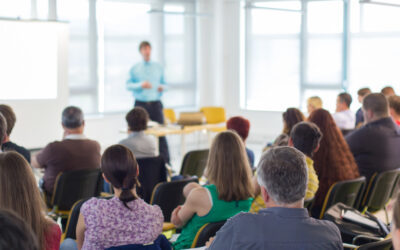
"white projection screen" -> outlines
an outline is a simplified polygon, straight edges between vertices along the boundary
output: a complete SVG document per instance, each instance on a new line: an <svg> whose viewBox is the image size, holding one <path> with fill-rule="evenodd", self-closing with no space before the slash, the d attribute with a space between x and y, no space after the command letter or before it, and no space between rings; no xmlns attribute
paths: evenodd
<svg viewBox="0 0 400 250"><path fill-rule="evenodd" d="M53 99L57 99L58 75L58 44L60 23L53 22L0 20L0 100L24 100Z"/></svg>
<svg viewBox="0 0 400 250"><path fill-rule="evenodd" d="M0 104L6 104L11 106L16 114L17 122L11 136L12 140L28 148L44 147L48 142L61 138L62 133L60 122L61 112L68 104L69 97L68 78L69 23L63 22L34 21L0 19Z"/></svg>

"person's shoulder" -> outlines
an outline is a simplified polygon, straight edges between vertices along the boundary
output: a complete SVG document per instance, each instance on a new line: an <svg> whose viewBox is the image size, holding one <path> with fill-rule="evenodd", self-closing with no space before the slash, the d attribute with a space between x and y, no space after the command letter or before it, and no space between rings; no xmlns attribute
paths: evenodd
<svg viewBox="0 0 400 250"><path fill-rule="evenodd" d="M333 222L325 220L319 220L314 218L310 218L311 221L314 226L317 227L320 232L324 232L324 235L328 236L332 238L341 238L339 229L338 228Z"/></svg>
<svg viewBox="0 0 400 250"><path fill-rule="evenodd" d="M152 205L147 203L143 200L141 199L137 199L136 202L145 209L148 213L152 213L154 216L159 217L161 216L163 219L163 214L161 208L157 205Z"/></svg>
<svg viewBox="0 0 400 250"><path fill-rule="evenodd" d="M100 199L100 198L93 197L83 203L80 210L82 214L83 213L90 211L94 211L100 204L105 202L109 200L104 199Z"/></svg>

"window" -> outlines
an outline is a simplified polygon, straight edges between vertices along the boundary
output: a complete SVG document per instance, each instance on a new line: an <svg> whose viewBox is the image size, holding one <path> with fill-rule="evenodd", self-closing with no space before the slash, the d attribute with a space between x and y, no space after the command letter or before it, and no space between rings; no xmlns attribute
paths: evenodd
<svg viewBox="0 0 400 250"><path fill-rule="evenodd" d="M397 67L400 63L400 21L398 17L400 16L400 8L396 7L376 5L372 4L361 4L357 1L353 1L351 7L351 14L355 14L352 20L357 23L351 27L349 74L350 90L355 98L358 89L366 86L371 87L372 91L380 91L381 88L387 85L398 86L400 80L400 74Z"/></svg>
<svg viewBox="0 0 400 250"><path fill-rule="evenodd" d="M152 60L159 62L165 67L165 79L168 85L168 89L164 94L163 101L165 106L194 106L196 93L195 74L195 18L185 15L185 12L195 12L195 1L175 2L154 1L92 0L58 0L58 15L60 19L70 21L71 38L70 49L70 70L69 74L70 92L70 103L81 106L86 113L107 112L125 112L133 106L133 94L126 90L126 82L129 76L129 71L132 66L142 60L138 47L141 41L148 40L152 45ZM176 98L181 95L185 98Z"/></svg>
<svg viewBox="0 0 400 250"><path fill-rule="evenodd" d="M151 8L150 4L135 3L131 2L104 1L98 18L102 20L104 28L104 94L104 112L122 111L127 110L133 106L133 101L132 94L126 90L125 85L129 75L129 71L133 64L142 61L141 57L138 51L138 46L142 40L151 40L150 33L152 29L151 24L151 17L148 13ZM157 52L157 48L155 45L152 52Z"/></svg>
<svg viewBox="0 0 400 250"><path fill-rule="evenodd" d="M290 1L286 2L279 2L257 3L246 5L246 42L245 46L246 58L245 74L247 83L246 85L245 104L248 109L261 110L282 110L287 108L287 106L297 106L299 102L299 98L300 70L299 62L300 52L300 36L301 14L299 11L301 7L299 1ZM287 102L280 101L281 95L284 92L288 93ZM287 92L287 88L292 91Z"/></svg>
<svg viewBox="0 0 400 250"><path fill-rule="evenodd" d="M320 96L324 101L324 107L334 112L336 95L340 92L347 90L353 95L353 100L357 99L357 89L368 86L374 91L379 91L385 85L398 86L400 77L397 67L400 63L400 18L400 8L386 5L370 4L364 4L357 0L334 0L330 1L318 0L279 1L273 0L258 1L247 0L244 18L245 22L245 59L245 71L244 84L246 91L243 108L259 110L283 110L291 106L299 106L305 110L307 98L314 95ZM303 18L295 18L297 13L289 10L298 9L302 10ZM284 91L285 99L281 98ZM353 104L352 109L358 108Z"/></svg>
<svg viewBox="0 0 400 250"><path fill-rule="evenodd" d="M97 90L96 79L94 78L93 67L90 57L93 56L93 50L90 50L91 45L96 43L95 39L90 40L89 31L91 27L89 21L89 0L57 0L57 15L59 20L69 21L70 27L69 62L69 83L70 95L69 104L81 107L85 112L90 113L96 112L97 97L96 88Z"/></svg>
<svg viewBox="0 0 400 250"><path fill-rule="evenodd" d="M31 12L31 0L0 0L0 17L11 18L19 18L23 19L26 18L30 18Z"/></svg>

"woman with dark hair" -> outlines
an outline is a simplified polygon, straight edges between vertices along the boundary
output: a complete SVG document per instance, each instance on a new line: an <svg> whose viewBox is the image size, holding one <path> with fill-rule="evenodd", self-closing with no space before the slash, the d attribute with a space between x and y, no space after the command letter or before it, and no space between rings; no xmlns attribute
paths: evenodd
<svg viewBox="0 0 400 250"><path fill-rule="evenodd" d="M316 194L315 203L315 207L317 208L321 207L328 191L332 184L339 181L349 180L354 179L359 177L358 167L348 145L330 113L326 110L322 109L317 109L311 113L308 119L311 122L315 123L320 129L323 135L319 150L313 155L314 165L319 181L319 188Z"/></svg>
<svg viewBox="0 0 400 250"><path fill-rule="evenodd" d="M108 148L104 153L101 160L101 167L104 179L113 185L115 197L109 200L104 199L92 198L83 204L80 213L76 230L78 249L92 250L103 249L115 246L134 244L147 244L152 242L162 233L163 219L163 215L161 209L157 206L150 206L137 196L136 192L136 188L139 184L138 179L139 169L134 155L129 149L121 145L115 145Z"/></svg>
<svg viewBox="0 0 400 250"><path fill-rule="evenodd" d="M283 129L282 134L281 134L277 137L273 143L269 143L265 149L264 148L264 152L269 146L288 146L289 136L292 129L295 125L303 121L305 121L305 117L303 114L299 109L295 108L288 108L282 115L284 128Z"/></svg>

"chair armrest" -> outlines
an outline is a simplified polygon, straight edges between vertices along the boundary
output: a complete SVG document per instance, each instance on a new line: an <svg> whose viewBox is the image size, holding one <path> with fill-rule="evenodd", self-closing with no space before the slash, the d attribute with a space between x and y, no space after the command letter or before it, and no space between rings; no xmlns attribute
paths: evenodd
<svg viewBox="0 0 400 250"><path fill-rule="evenodd" d="M356 245L361 245L367 243L376 242L384 240L384 238L375 237L371 236L361 235L356 235L358 236L354 237L352 243Z"/></svg>

